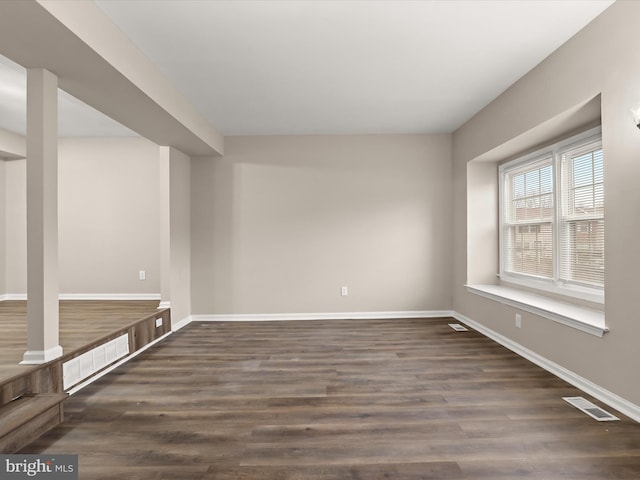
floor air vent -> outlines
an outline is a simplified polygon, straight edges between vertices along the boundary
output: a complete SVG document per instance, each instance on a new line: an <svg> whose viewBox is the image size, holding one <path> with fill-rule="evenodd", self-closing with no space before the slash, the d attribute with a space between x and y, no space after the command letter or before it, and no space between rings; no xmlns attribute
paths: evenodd
<svg viewBox="0 0 640 480"><path fill-rule="evenodd" d="M462 325L461 324L453 323L452 324L448 324L450 327L456 331L462 332L463 331L468 331L468 329Z"/></svg>
<svg viewBox="0 0 640 480"><path fill-rule="evenodd" d="M563 397L564 400L593 418L598 421L615 421L620 419L582 397Z"/></svg>

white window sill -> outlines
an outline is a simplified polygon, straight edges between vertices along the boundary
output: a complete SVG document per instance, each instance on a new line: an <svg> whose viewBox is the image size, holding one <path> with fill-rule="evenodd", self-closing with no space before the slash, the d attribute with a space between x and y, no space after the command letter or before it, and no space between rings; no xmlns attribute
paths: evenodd
<svg viewBox="0 0 640 480"><path fill-rule="evenodd" d="M605 316L603 312L571 304L536 294L514 288L498 285L466 285L467 291L481 296L543 317L596 336L601 337L608 331L605 322Z"/></svg>
<svg viewBox="0 0 640 480"><path fill-rule="evenodd" d="M564 285L561 287L554 286L551 282L543 281L533 281L529 278L523 279L516 276L505 274L497 275L503 283L516 285L516 289L520 286L527 287L567 297L572 297L574 298L604 305L605 301L604 290L598 291L595 289L589 289L573 285ZM508 287L510 285L503 285Z"/></svg>

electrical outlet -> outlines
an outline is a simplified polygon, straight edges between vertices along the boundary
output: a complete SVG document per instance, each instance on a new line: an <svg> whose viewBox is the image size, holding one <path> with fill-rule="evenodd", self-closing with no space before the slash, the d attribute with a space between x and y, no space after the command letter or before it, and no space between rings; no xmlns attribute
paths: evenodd
<svg viewBox="0 0 640 480"><path fill-rule="evenodd" d="M348 296L348 287L346 286L342 286L341 289L341 296Z"/></svg>
<svg viewBox="0 0 640 480"><path fill-rule="evenodd" d="M156 328L162 326L163 322L163 321L162 317L158 317L160 318L156 318L155 323Z"/></svg>
<svg viewBox="0 0 640 480"><path fill-rule="evenodd" d="M517 313L515 315L515 325L517 328L521 328L522 324L521 314Z"/></svg>
<svg viewBox="0 0 640 480"><path fill-rule="evenodd" d="M146 272L144 270L140 270L139 273L139 280L144 281L142 280L146 280Z"/></svg>

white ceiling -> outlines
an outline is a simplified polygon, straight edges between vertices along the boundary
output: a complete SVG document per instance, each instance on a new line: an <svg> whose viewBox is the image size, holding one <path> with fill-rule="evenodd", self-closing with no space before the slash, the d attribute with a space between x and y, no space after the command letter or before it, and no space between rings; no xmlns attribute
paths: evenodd
<svg viewBox="0 0 640 480"><path fill-rule="evenodd" d="M58 90L58 101L59 105L58 126L60 136L136 136L134 132L72 96L62 90ZM24 135L26 134L26 71L23 67L0 55L0 128Z"/></svg>
<svg viewBox="0 0 640 480"><path fill-rule="evenodd" d="M446 0L402 1L256 0L165 0L161 1L97 0L97 4L176 86L181 93L224 135L259 134L322 134L452 132L607 8L612 0ZM66 94L61 97L61 133L68 135L131 134L131 132ZM24 122L24 95L21 106L15 94L20 82L24 90L24 72L0 58L0 128L20 132Z"/></svg>

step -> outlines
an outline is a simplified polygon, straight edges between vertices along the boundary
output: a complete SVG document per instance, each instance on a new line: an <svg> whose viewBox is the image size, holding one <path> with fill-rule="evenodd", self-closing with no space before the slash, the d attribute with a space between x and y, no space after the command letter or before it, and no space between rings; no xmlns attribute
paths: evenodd
<svg viewBox="0 0 640 480"><path fill-rule="evenodd" d="M52 428L63 422L63 401L67 398L67 394L55 393L43 393L41 394L27 394L17 399L0 406L0 453L14 453L33 441Z"/></svg>

